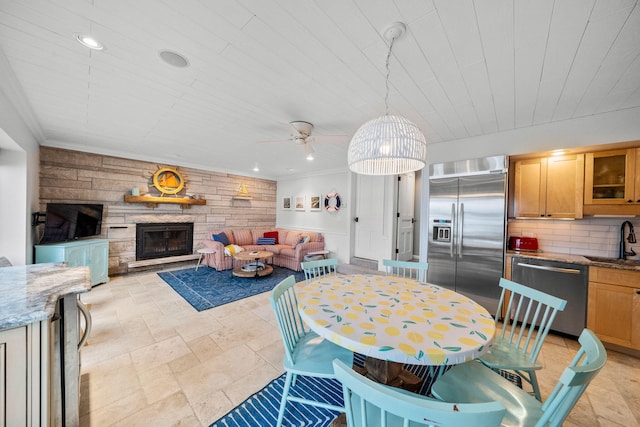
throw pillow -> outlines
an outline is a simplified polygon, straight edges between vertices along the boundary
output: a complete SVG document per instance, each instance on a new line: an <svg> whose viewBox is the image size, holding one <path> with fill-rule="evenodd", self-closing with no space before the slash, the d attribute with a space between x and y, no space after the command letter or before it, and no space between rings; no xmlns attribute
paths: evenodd
<svg viewBox="0 0 640 427"><path fill-rule="evenodd" d="M230 245L230 242L225 232L221 232L217 234L212 234L212 239L223 244L223 246L227 246Z"/></svg>
<svg viewBox="0 0 640 427"><path fill-rule="evenodd" d="M232 256L236 253L238 253L244 250L241 246L231 244L226 246L225 247L224 251L226 256Z"/></svg>
<svg viewBox="0 0 640 427"><path fill-rule="evenodd" d="M300 237L300 233L290 232L287 235L286 239L284 243L284 244L289 246L294 247L299 243Z"/></svg>
<svg viewBox="0 0 640 427"><path fill-rule="evenodd" d="M265 232L263 236L266 238L273 238L275 239L275 243L273 244L278 244L278 232L276 231L272 231L270 232Z"/></svg>
<svg viewBox="0 0 640 427"><path fill-rule="evenodd" d="M298 245L305 243L309 241L309 236L300 234L299 236L298 234L298 238L297 242L291 247L295 249Z"/></svg>
<svg viewBox="0 0 640 427"><path fill-rule="evenodd" d="M260 237L259 239L258 237L257 244L260 245L273 245L275 244L275 240L274 238L270 238Z"/></svg>

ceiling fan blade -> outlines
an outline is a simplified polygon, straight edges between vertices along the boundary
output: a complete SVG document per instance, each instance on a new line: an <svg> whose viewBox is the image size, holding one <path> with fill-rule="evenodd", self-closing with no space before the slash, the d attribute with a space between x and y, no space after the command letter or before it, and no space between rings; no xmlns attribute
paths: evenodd
<svg viewBox="0 0 640 427"><path fill-rule="evenodd" d="M293 141L293 138L288 138L290 139L283 139L271 140L267 140L255 141L258 143L289 143Z"/></svg>
<svg viewBox="0 0 640 427"><path fill-rule="evenodd" d="M322 143L345 143L349 142L349 138L345 135L316 135L315 137L314 135L315 142Z"/></svg>

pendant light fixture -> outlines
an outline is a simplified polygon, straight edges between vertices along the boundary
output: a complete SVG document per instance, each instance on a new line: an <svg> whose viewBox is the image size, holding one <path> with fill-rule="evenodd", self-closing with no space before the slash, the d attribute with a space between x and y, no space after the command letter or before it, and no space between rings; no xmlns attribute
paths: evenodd
<svg viewBox="0 0 640 427"><path fill-rule="evenodd" d="M385 30L384 37L389 43L389 49L386 60L386 72L385 115L371 120L362 125L353 136L348 149L348 164L351 171L358 174L371 175L395 175L415 171L423 168L426 164L426 141L424 136L416 125L404 117L388 114L388 105L390 66L389 65L394 41L405 33L406 25L400 22L395 22Z"/></svg>

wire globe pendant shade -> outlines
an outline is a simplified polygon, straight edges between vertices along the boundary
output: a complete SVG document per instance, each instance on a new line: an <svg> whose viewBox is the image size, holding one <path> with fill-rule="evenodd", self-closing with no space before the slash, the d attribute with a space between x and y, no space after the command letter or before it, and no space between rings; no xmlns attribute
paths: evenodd
<svg viewBox="0 0 640 427"><path fill-rule="evenodd" d="M385 115L369 121L362 125L353 136L348 149L348 163L350 170L358 174L371 175L393 175L406 173L422 169L426 164L426 141L424 136L415 124L401 116Z"/></svg>
<svg viewBox="0 0 640 427"><path fill-rule="evenodd" d="M426 141L424 136L416 125L404 117L388 114L389 79L390 73L389 63L395 39L403 35L407 27L402 22L395 22L385 30L384 37L390 43L385 65L387 72L386 76L385 115L368 121L359 128L351 140L348 150L348 166L352 172L365 175L393 175L406 173L422 169L426 164Z"/></svg>

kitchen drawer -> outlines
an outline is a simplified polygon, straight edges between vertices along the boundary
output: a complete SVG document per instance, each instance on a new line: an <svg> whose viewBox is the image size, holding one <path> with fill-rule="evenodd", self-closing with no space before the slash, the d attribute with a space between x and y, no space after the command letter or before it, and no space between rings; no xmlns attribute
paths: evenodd
<svg viewBox="0 0 640 427"><path fill-rule="evenodd" d="M640 271L634 271L609 268L595 267L591 266L589 272L589 281L594 282L606 283L634 288L640 287Z"/></svg>

